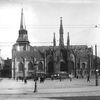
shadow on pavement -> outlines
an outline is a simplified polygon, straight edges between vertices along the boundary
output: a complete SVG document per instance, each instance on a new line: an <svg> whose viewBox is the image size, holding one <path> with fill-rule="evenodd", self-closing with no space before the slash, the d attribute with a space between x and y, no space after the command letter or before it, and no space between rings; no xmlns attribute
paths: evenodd
<svg viewBox="0 0 100 100"><path fill-rule="evenodd" d="M1 82L3 79L0 79Z"/></svg>
<svg viewBox="0 0 100 100"><path fill-rule="evenodd" d="M82 96L78 97L49 97L47 98L53 100L51 99L55 100L53 99L58 100L100 100L100 96Z"/></svg>

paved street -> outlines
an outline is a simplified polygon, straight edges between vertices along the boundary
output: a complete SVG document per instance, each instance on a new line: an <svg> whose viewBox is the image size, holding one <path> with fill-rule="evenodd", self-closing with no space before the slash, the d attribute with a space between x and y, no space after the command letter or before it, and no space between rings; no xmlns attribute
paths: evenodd
<svg viewBox="0 0 100 100"><path fill-rule="evenodd" d="M41 83L37 82L38 90L38 92L36 93L32 92L34 91L34 81L30 80L26 83L28 84L23 83L21 80L19 81L14 80L10 79L4 79L0 81L0 98L2 98L2 100L21 100L19 99L24 100L33 100L34 97L34 100L59 100L57 99L62 100L66 100L67 97L67 100L73 100L72 99L72 97L77 98L74 100L79 100L77 99L81 97L84 98L81 100L86 100L88 98L88 99L91 98L92 95L94 98L93 100L98 100L100 99L99 95L100 97L100 86L95 86L95 80L93 79L91 79L90 83L89 81L88 83L86 79L73 79L70 83L69 79L63 80L60 82L59 80L55 80L51 81L52 80L47 80L43 83ZM85 97L82 97L83 95ZM87 97L88 95L89 97ZM69 96L69 99L68 98Z"/></svg>

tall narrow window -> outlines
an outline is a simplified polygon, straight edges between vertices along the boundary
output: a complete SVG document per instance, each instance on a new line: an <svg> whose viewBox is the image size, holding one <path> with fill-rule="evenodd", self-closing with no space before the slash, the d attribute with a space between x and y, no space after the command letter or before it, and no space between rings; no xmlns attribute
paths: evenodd
<svg viewBox="0 0 100 100"><path fill-rule="evenodd" d="M41 71L43 71L43 66L42 62L39 62L38 69Z"/></svg>
<svg viewBox="0 0 100 100"><path fill-rule="evenodd" d="M34 68L33 64L31 63L33 62L29 62L28 65L28 70L33 70Z"/></svg>
<svg viewBox="0 0 100 100"><path fill-rule="evenodd" d="M20 62L19 65L19 72L22 72L24 68L24 64Z"/></svg>

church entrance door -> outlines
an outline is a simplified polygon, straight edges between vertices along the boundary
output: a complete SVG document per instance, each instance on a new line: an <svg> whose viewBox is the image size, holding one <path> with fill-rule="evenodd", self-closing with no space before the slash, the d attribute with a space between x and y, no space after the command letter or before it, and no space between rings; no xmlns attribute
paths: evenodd
<svg viewBox="0 0 100 100"><path fill-rule="evenodd" d="M60 71L66 71L66 67L64 62L60 62Z"/></svg>
<svg viewBox="0 0 100 100"><path fill-rule="evenodd" d="M48 74L53 74L54 72L53 62L51 60L48 64Z"/></svg>
<svg viewBox="0 0 100 100"><path fill-rule="evenodd" d="M74 62L72 61L70 61L69 68L69 73L74 73Z"/></svg>

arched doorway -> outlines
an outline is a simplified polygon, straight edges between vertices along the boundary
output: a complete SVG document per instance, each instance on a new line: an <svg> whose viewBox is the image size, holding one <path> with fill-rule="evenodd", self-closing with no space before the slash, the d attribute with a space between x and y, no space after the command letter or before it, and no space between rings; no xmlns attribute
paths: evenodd
<svg viewBox="0 0 100 100"><path fill-rule="evenodd" d="M60 64L60 71L66 71L66 69L65 62L61 61Z"/></svg>
<svg viewBox="0 0 100 100"><path fill-rule="evenodd" d="M24 65L21 61L18 65L18 73L16 74L18 78L22 79L25 78L25 70Z"/></svg>
<svg viewBox="0 0 100 100"><path fill-rule="evenodd" d="M53 74L54 72L53 62L51 60L48 64L48 74Z"/></svg>

